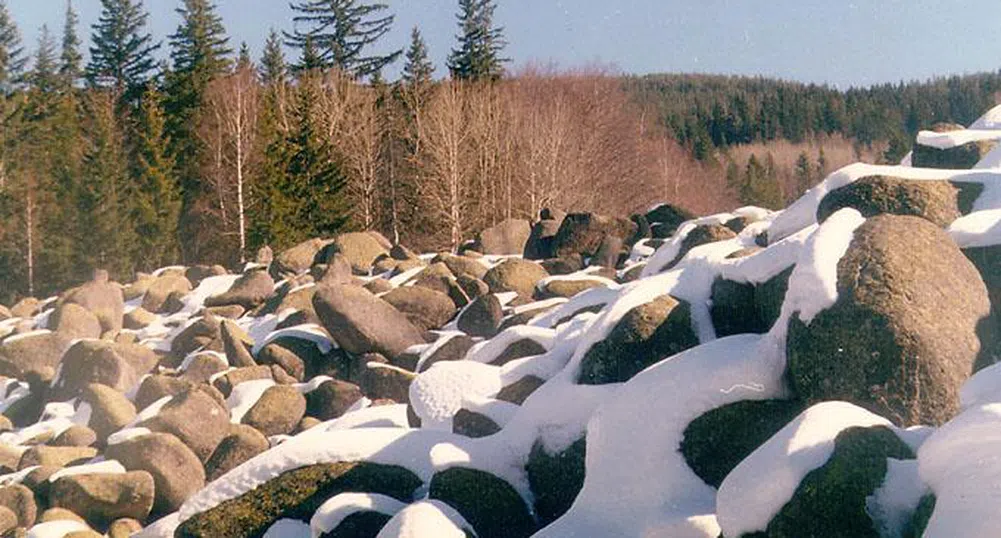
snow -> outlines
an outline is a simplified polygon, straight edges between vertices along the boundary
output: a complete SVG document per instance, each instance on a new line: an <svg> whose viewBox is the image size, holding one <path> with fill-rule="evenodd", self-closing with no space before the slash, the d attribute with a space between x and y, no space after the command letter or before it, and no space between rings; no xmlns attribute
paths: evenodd
<svg viewBox="0 0 1001 538"><path fill-rule="evenodd" d="M123 474L127 472L124 466L116 460L105 460L94 463L63 468L52 474L47 480L53 482L65 476L71 476L93 474Z"/></svg>
<svg viewBox="0 0 1001 538"><path fill-rule="evenodd" d="M133 534L131 538L173 538L174 531L179 524L178 518L179 514L175 512L166 516L147 526L139 533Z"/></svg>
<svg viewBox="0 0 1001 538"><path fill-rule="evenodd" d="M835 437L842 431L851 427L891 426L889 421L861 408L845 402L822 402L806 410L740 463L723 481L717 494L717 517L724 536L736 536L765 530L769 522L793 496L803 478L811 471L824 465L833 453Z"/></svg>
<svg viewBox="0 0 1001 538"><path fill-rule="evenodd" d="M540 280L536 283L536 290L540 291L544 290L547 285L554 282L594 282L605 287L614 289L620 287L620 284L611 279L605 277L589 274L585 272L577 272L566 275L549 276Z"/></svg>
<svg viewBox="0 0 1001 538"><path fill-rule="evenodd" d="M531 340L547 350L553 347L557 332L552 329L527 325L517 325L504 330L491 339L475 344L467 353L465 359L471 361L487 364L495 360L511 345L522 340Z"/></svg>
<svg viewBox="0 0 1001 538"><path fill-rule="evenodd" d="M661 272L680 254L682 244L689 233L698 227L703 225L722 224L732 219L735 215L728 213L723 213L683 222L672 237L668 240L648 259L647 264L641 273L641 277L648 277Z"/></svg>
<svg viewBox="0 0 1001 538"><path fill-rule="evenodd" d="M152 431L144 427L125 427L110 435L107 440L107 445L112 445L117 444L139 437L153 433Z"/></svg>
<svg viewBox="0 0 1001 538"><path fill-rule="evenodd" d="M235 386L226 401L226 405L230 410L230 422L233 424L240 424L243 418L253 407L268 389L277 384L271 379L262 379L243 382Z"/></svg>
<svg viewBox="0 0 1001 538"><path fill-rule="evenodd" d="M953 148L974 142L983 141L992 141L1001 139L1001 131L997 130L973 129L965 129L941 133L925 130L919 132L916 139L917 144L928 147L944 150Z"/></svg>
<svg viewBox="0 0 1001 538"><path fill-rule="evenodd" d="M994 403L1001 403L1001 363L996 363L978 371L963 384L960 393L961 406L965 409L979 405Z"/></svg>
<svg viewBox="0 0 1001 538"><path fill-rule="evenodd" d="M436 363L428 370L419 374L411 383L409 390L410 403L414 411L422 421L422 428L433 430L451 431L453 415L462 407L463 398L473 396L489 397L497 394L502 388L498 367L470 361L451 361Z"/></svg>
<svg viewBox="0 0 1001 538"><path fill-rule="evenodd" d="M68 534L79 531L86 531L91 529L87 525L81 522L72 520L56 520L35 525L25 534L25 538L61 538Z"/></svg>
<svg viewBox="0 0 1001 538"><path fill-rule="evenodd" d="M302 521L290 519L282 519L275 522L264 534L262 538L311 538L310 527Z"/></svg>
<svg viewBox="0 0 1001 538"><path fill-rule="evenodd" d="M436 500L424 500L409 505L401 510L385 525L376 538L466 538L465 529L473 529L455 509L444 503Z"/></svg>
<svg viewBox="0 0 1001 538"><path fill-rule="evenodd" d="M1001 460L998 456L1001 451L1001 403L990 403L970 407L941 427L927 439L918 452L920 477L936 495L935 509L923 536L927 538L943 538L957 536L994 536L1001 525L1001 513L997 509L1001 496Z"/></svg>
<svg viewBox="0 0 1001 538"><path fill-rule="evenodd" d="M392 516L407 506L398 500L385 495L366 493L342 493L329 499L320 506L314 514L309 523L312 538L317 538L336 529L343 521L347 517L356 512L373 511Z"/></svg>
<svg viewBox="0 0 1001 538"><path fill-rule="evenodd" d="M882 484L866 500L866 511L875 524L881 538L903 538L907 526L922 497L928 492L927 486L920 479L917 460L900 460L887 458L887 473Z"/></svg>
<svg viewBox="0 0 1001 538"><path fill-rule="evenodd" d="M300 339L310 341L314 343L321 353L326 354L333 349L338 347L336 343L331 340L327 332L321 326L314 324L304 324L270 332L264 339L257 340L251 351L252 355L256 356L265 346L277 339L283 337Z"/></svg>
<svg viewBox="0 0 1001 538"><path fill-rule="evenodd" d="M788 396L781 380L784 365L756 352L761 335L738 335L719 339L686 351L647 369L622 386L596 410L587 425L587 470L584 487L570 511L540 534L540 538L581 535L626 536L703 536L715 538L720 530L711 522L715 501L715 490L701 481L688 466L679 450L685 428L694 419L710 410L740 400L782 398ZM657 417L657 428L650 428L650 417Z"/></svg>
<svg viewBox="0 0 1001 538"><path fill-rule="evenodd" d="M947 230L950 235L960 248L986 247L1001 244L1001 209L993 209L975 212L962 216L951 223Z"/></svg>

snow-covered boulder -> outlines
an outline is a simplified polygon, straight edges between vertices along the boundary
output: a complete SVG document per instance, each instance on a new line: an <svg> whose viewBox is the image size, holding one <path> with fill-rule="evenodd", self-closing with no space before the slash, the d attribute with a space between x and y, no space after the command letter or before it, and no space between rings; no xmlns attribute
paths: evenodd
<svg viewBox="0 0 1001 538"><path fill-rule="evenodd" d="M916 167L960 170L973 168L998 145L998 136L988 137L975 137L969 140L969 135L977 132L966 133L962 125L946 123L939 123L932 126L931 130L920 132L913 147L912 160L912 166Z"/></svg>
<svg viewBox="0 0 1001 538"><path fill-rule="evenodd" d="M921 217L945 229L958 218L971 211L972 203L980 193L982 186L978 184L959 185L943 180L917 181L877 175L865 177L830 192L822 199L817 210L817 221L821 223L838 210L848 207L854 208L867 218L882 214L905 215Z"/></svg>

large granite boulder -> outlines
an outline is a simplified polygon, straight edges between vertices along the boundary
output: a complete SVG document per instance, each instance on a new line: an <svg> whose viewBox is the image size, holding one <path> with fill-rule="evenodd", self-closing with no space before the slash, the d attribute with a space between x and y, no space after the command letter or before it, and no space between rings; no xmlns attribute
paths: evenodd
<svg viewBox="0 0 1001 538"><path fill-rule="evenodd" d="M186 294L192 290L191 283L181 274L170 272L166 272L151 282L145 292L141 306L146 310L150 312L157 313L161 312L169 296L174 293Z"/></svg>
<svg viewBox="0 0 1001 538"><path fill-rule="evenodd" d="M553 241L553 257L563 258L576 254L586 257L590 257L595 255L607 235L612 235L617 237L625 243L634 237L637 229L637 224L626 218L604 216L591 213L571 213L564 218Z"/></svg>
<svg viewBox="0 0 1001 538"><path fill-rule="evenodd" d="M318 252L314 261L316 263L328 263L335 254L341 254L351 266L354 273L358 275L368 275L376 259L383 255L388 255L391 248L391 244L375 232L367 231L365 232L351 232L338 235L334 240L325 246Z"/></svg>
<svg viewBox="0 0 1001 538"><path fill-rule="evenodd" d="M908 215L921 217L941 227L945 228L962 215L971 211L973 203L982 189L981 185L968 184L964 187L948 181L917 181L884 176L868 176L830 192L822 199L817 210L817 221L822 223L832 214L843 208L854 208L867 218L882 214Z"/></svg>
<svg viewBox="0 0 1001 538"><path fill-rule="evenodd" d="M487 255L520 255L524 252L525 246L531 233L531 224L527 221L519 219L507 219L479 233L475 243L474 250Z"/></svg>
<svg viewBox="0 0 1001 538"><path fill-rule="evenodd" d="M100 323L103 332L116 332L122 329L124 310L124 301L122 289L118 284L110 281L108 273L102 270L98 270L91 281L70 291L61 301L65 304L77 304L94 314Z"/></svg>
<svg viewBox="0 0 1001 538"><path fill-rule="evenodd" d="M527 300L531 299L535 291L536 284L541 280L549 276L546 270L539 264L531 261L515 258L504 261L490 269L485 275L483 280L488 286L492 293L515 292L521 297Z"/></svg>
<svg viewBox="0 0 1001 538"><path fill-rule="evenodd" d="M314 307L325 328L338 342L342 348L353 354L360 355L371 352L377 352L391 359L401 354L410 346L425 343L420 331L413 325L404 314L395 309L391 305L362 288L354 286L320 286L313 299Z"/></svg>
<svg viewBox="0 0 1001 538"><path fill-rule="evenodd" d="M265 302L274 292L274 280L265 270L253 270L239 277L226 292L207 298L204 304L208 307L239 305L247 309L251 309Z"/></svg>
<svg viewBox="0 0 1001 538"><path fill-rule="evenodd" d="M971 169L998 145L997 140L980 140L944 149L915 143L912 154L912 166L922 168L952 169L961 170ZM937 123L931 127L932 132L943 133L964 130L962 125L948 123Z"/></svg>
<svg viewBox="0 0 1001 538"><path fill-rule="evenodd" d="M57 392L67 397L79 395L90 383L98 383L112 388L123 393L131 390L137 386L142 376L149 372L157 365L158 359L155 353L147 347L136 344L123 344L98 340L81 340L70 347L63 358L59 376L52 386Z"/></svg>
<svg viewBox="0 0 1001 538"><path fill-rule="evenodd" d="M290 248L273 257L268 270L270 276L277 281L304 273L311 267L318 252L326 245L327 241L317 238L313 238Z"/></svg>
<svg viewBox="0 0 1001 538"><path fill-rule="evenodd" d="M176 511L186 499L203 487L205 483L205 471L199 458L183 443L175 436L165 433L150 433L109 445L105 452L105 457L119 461L129 471L146 471L153 477L155 497L152 511L153 515L165 515Z"/></svg>
<svg viewBox="0 0 1001 538"><path fill-rule="evenodd" d="M959 410L959 389L973 372L981 347L977 331L991 312L987 290L977 271L944 230L919 217L884 215L869 219L855 231L853 240L837 266L837 302L805 324L796 314L790 320L787 342L787 374L796 394L810 402L842 399L867 408L902 425L943 424Z"/></svg>

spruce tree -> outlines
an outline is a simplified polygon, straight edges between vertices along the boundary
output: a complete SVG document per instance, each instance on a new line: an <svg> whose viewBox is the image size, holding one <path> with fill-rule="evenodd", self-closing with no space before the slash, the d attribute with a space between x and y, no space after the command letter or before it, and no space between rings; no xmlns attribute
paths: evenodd
<svg viewBox="0 0 1001 538"><path fill-rule="evenodd" d="M118 97L130 100L138 95L157 67L153 54L160 46L145 29L149 18L141 0L101 0L102 11L97 23L93 25L92 42L90 49L90 60L86 68L86 76L92 86L113 89Z"/></svg>
<svg viewBox="0 0 1001 538"><path fill-rule="evenodd" d="M58 69L55 49L56 47L55 42L47 26L43 25L41 30L35 55L33 70L30 74L30 82L33 87L44 93L48 93L54 90L58 84L57 69Z"/></svg>
<svg viewBox="0 0 1001 538"><path fill-rule="evenodd" d="M411 43L406 53L402 77L404 83L410 85L424 85L431 82L434 70L434 66L429 57L427 47L420 33L419 29L415 26L412 30L411 35Z"/></svg>
<svg viewBox="0 0 1001 538"><path fill-rule="evenodd" d="M179 261L178 224L181 208L180 186L175 173L175 163L166 151L169 144L165 128L165 118L159 93L151 88L143 96L139 113L135 144L133 208L132 216L137 238L137 259L142 270L148 271L164 265Z"/></svg>
<svg viewBox="0 0 1001 538"><path fill-rule="evenodd" d="M235 71L238 72L248 69L253 69L254 66L249 47L246 42L241 42L241 44L238 55Z"/></svg>
<svg viewBox="0 0 1001 538"><path fill-rule="evenodd" d="M116 97L104 91L95 91L88 95L87 107L89 143L83 162L83 175L88 180L80 183L78 197L80 219L87 225L78 239L81 265L91 269L100 267L109 270L116 279L132 276L132 251L135 245L133 228L124 204L129 177L125 149L119 117L116 111Z"/></svg>
<svg viewBox="0 0 1001 538"><path fill-rule="evenodd" d="M814 171L809 157L804 150L799 155L796 162L794 170L794 174L799 191L804 192L813 186L814 178Z"/></svg>
<svg viewBox="0 0 1001 538"><path fill-rule="evenodd" d="M365 49L390 31L395 15L380 15L389 6L382 3L368 3L357 0L301 0L290 4L296 15L292 18L297 27L293 34L285 33L289 46L304 49L310 41L316 48L322 68L336 67L357 78L369 77L397 60L403 50L398 50L385 55L364 55ZM300 23L308 28L304 32L298 29Z"/></svg>
<svg viewBox="0 0 1001 538"><path fill-rule="evenodd" d="M263 83L267 85L275 83L284 83L287 76L287 67L285 57L282 48L282 42L277 32L272 28L265 43L260 65L259 75Z"/></svg>
<svg viewBox="0 0 1001 538"><path fill-rule="evenodd" d="M269 180L276 182L277 200L272 200L271 213L272 220L271 235L276 246L287 247L312 237L333 235L342 230L351 215L343 193L346 183L346 177L335 159L333 148L316 121L319 82L309 76L300 85L292 114L294 123L292 130L277 146L269 149L276 165L272 168L280 174Z"/></svg>
<svg viewBox="0 0 1001 538"><path fill-rule="evenodd" d="M0 91L7 93L11 92L21 79L28 60L21 42L21 34L9 12L5 2L0 0Z"/></svg>
<svg viewBox="0 0 1001 538"><path fill-rule="evenodd" d="M502 77L504 70L503 64L509 60L499 56L506 43L503 37L503 29L494 26L493 18L496 7L494 0L459 0L459 12L457 16L460 32L458 36L459 47L452 50L448 60L448 67L454 79L462 80L484 80L495 81Z"/></svg>
<svg viewBox="0 0 1001 538"><path fill-rule="evenodd" d="M60 61L59 73L65 86L72 87L82 76L82 57L80 50L81 43L77 33L78 17L73 8L71 0L67 0Z"/></svg>
<svg viewBox="0 0 1001 538"><path fill-rule="evenodd" d="M324 63L320 55L318 50L315 46L312 37L307 36L303 45L300 58L298 62L294 67L294 71L300 78L304 78L310 74L314 74L324 68Z"/></svg>

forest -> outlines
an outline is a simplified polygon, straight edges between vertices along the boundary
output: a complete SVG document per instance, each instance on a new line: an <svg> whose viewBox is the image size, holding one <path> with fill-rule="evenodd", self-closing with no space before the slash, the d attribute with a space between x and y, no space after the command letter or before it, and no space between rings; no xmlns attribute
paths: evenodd
<svg viewBox="0 0 1001 538"><path fill-rule="evenodd" d="M855 160L894 161L908 151L915 131L936 121L968 122L993 102L1001 77L988 74L849 90L759 78L694 75L624 75L609 67L561 69L536 65L512 66L503 56L505 36L494 20L495 0L458 0L456 42L445 66L434 66L418 28L413 29L408 47L385 55L369 55L370 45L383 38L395 20L387 5L356 0L303 0L292 3L295 19L272 31L259 58L231 40L211 0L178 0L181 25L161 43L148 32L148 15L141 0L102 0L102 11L84 46L73 5L67 1L64 27L58 39L46 28L29 51L5 5L0 1L0 276L0 303L62 289L87 279L94 268L104 268L120 280L173 263L216 263L238 268L265 245L280 251L308 238L370 228L417 250L453 249L480 229L507 218L535 219L542 208L626 214L665 200L699 214L753 204L777 209L834 169ZM382 74L400 63L400 79L388 82Z"/></svg>

